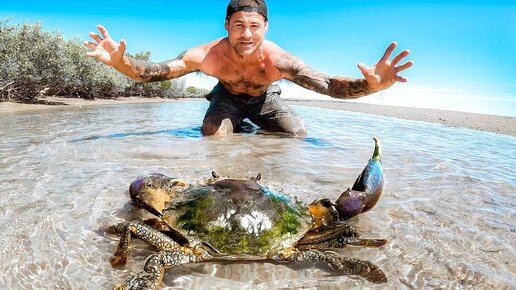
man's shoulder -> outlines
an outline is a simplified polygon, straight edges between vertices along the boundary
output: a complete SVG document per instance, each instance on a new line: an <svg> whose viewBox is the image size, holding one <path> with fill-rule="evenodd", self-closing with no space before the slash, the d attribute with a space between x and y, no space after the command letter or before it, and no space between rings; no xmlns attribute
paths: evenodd
<svg viewBox="0 0 516 290"><path fill-rule="evenodd" d="M273 42L266 39L262 45L262 51L266 54L269 59L274 60L281 57L285 52L280 46Z"/></svg>
<svg viewBox="0 0 516 290"><path fill-rule="evenodd" d="M277 52L281 52L283 51L280 46L275 43L272 41L268 40L264 40L262 47L268 51L275 53Z"/></svg>
<svg viewBox="0 0 516 290"><path fill-rule="evenodd" d="M227 38L219 38L207 43L206 43L190 49L189 50L208 53L209 51L213 49L217 49L227 45Z"/></svg>
<svg viewBox="0 0 516 290"><path fill-rule="evenodd" d="M227 40L224 38L220 38L213 41L188 49L185 56L188 59L195 62L201 62L210 54L216 53L216 51L220 51L225 44L224 44Z"/></svg>

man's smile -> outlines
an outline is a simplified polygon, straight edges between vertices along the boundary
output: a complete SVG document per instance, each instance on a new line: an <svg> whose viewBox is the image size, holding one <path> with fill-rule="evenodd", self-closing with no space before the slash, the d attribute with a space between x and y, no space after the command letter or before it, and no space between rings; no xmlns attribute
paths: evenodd
<svg viewBox="0 0 516 290"><path fill-rule="evenodd" d="M246 42L240 41L239 44L244 47L252 47L253 43L253 42L246 41L248 42Z"/></svg>

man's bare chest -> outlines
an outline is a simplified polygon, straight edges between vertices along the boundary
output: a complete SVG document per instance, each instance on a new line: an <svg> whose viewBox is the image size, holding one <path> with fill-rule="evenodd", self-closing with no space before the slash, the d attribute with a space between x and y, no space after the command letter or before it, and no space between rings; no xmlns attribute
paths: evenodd
<svg viewBox="0 0 516 290"><path fill-rule="evenodd" d="M234 94L248 94L254 96L260 96L277 78L278 73L274 67L270 67L265 64L249 65L234 65L226 63L220 63L219 66L214 67L211 75L217 78L224 86L227 90Z"/></svg>

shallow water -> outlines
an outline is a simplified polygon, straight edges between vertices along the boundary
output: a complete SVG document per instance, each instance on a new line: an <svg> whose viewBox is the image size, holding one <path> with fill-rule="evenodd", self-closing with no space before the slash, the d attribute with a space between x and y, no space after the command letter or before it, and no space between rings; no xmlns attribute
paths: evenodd
<svg viewBox="0 0 516 290"><path fill-rule="evenodd" d="M380 137L383 147L383 162L386 173L385 193L372 211L351 220L367 238L386 238L390 242L381 248L345 248L341 254L373 262L385 272L389 280L387 284L375 285L359 277L334 275L325 265L254 263L224 264L210 263L180 267L168 271L164 278L164 287L194 289L263 289L308 288L318 289L365 288L478 288L515 289L515 267L516 215L514 194L516 190L515 156L516 138L507 136L362 114L303 107L295 107L305 120L309 134L303 139L261 134L241 134L223 138L201 137L199 126L207 106L207 102L180 102L176 103L107 106L0 115L0 185L3 197L0 202L1 289L109 289L133 272L141 271L144 259L153 249L138 242L132 259L124 270L111 269L109 261L118 241L118 236L105 233L104 229L122 220L139 216L140 212L130 206L126 192L129 184L136 176L157 172L191 181L207 178L212 170L231 177L250 177L262 172L262 181L296 195L306 202L323 197L337 198L340 193L352 184L365 165L373 150L372 136Z"/></svg>

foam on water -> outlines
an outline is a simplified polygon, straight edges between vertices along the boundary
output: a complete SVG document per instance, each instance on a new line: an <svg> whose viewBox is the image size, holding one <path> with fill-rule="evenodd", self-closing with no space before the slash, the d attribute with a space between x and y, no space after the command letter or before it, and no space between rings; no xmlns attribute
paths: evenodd
<svg viewBox="0 0 516 290"><path fill-rule="evenodd" d="M390 242L382 248L345 248L341 254L373 262L387 274L388 284L374 285L358 277L333 275L325 265L302 264L292 265L265 263L222 264L212 263L179 267L168 271L164 279L165 286L201 289L208 287L242 289L311 288L332 289L343 288L471 288L514 288L516 221L514 194L516 190L515 158L516 138L512 137L438 125L315 108L295 107L304 119L309 133L306 138L288 138L264 134L240 134L223 138L202 137L199 127L208 103L196 102L124 105L1 115L0 162L2 198L0 202L1 289L28 289L41 288L86 289L111 288L133 272L141 271L144 258L154 250L140 242L125 270L112 269L109 262L119 238L104 231L107 227L123 220L141 216L141 212L128 203L127 188L133 179L144 174L159 172L189 181L207 178L213 169L223 176L250 177L262 173L262 180L307 202L323 197L335 198L352 184L373 152L373 135L382 140L386 181L384 193L375 209L350 221L360 228L364 238L386 238Z"/></svg>

